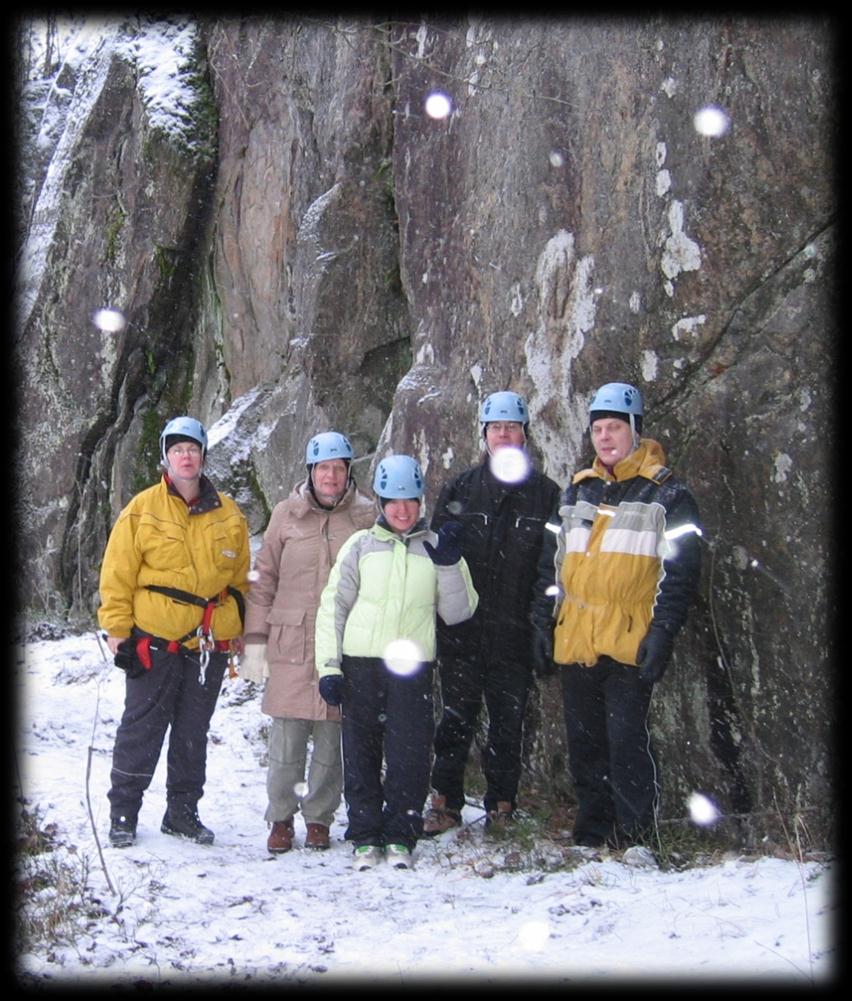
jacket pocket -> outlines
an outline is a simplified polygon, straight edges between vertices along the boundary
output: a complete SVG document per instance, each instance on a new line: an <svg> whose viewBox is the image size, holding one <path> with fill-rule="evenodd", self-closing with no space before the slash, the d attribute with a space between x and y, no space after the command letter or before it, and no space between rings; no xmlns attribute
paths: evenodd
<svg viewBox="0 0 852 1001"><path fill-rule="evenodd" d="M179 572L191 564L184 536L178 527L168 523L160 523L153 520L146 521L142 520L137 531L136 542L142 554L143 563L153 570Z"/></svg>
<svg viewBox="0 0 852 1001"><path fill-rule="evenodd" d="M268 642L268 659L281 660L293 663L303 663L306 658L306 637L305 620L306 614L304 610L279 608L272 607L267 616L267 622L270 626Z"/></svg>
<svg viewBox="0 0 852 1001"><path fill-rule="evenodd" d="M214 525L212 529L211 537L213 562L218 571L223 572L232 578L237 564L237 560L240 554L240 547L239 540L234 538L225 525Z"/></svg>
<svg viewBox="0 0 852 1001"><path fill-rule="evenodd" d="M517 544L525 550L529 550L537 554L541 547L546 519L538 516L518 515L514 523L514 537Z"/></svg>

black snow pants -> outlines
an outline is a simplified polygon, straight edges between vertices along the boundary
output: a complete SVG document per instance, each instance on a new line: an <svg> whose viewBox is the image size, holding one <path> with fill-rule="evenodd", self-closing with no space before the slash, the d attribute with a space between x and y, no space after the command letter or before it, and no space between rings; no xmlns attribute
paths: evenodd
<svg viewBox="0 0 852 1001"><path fill-rule="evenodd" d="M171 727L168 746L166 788L168 810L194 809L202 795L206 777L207 737L210 722L221 687L228 660L228 653L213 653L210 657L203 686L199 678L199 656L197 652L168 653L151 645L152 667L137 677L127 677L124 712L117 731L113 754L109 799L111 817L137 818L144 793L151 783L159 758L167 729Z"/></svg>
<svg viewBox="0 0 852 1001"><path fill-rule="evenodd" d="M466 765L483 699L488 713L488 735L481 763L486 786L483 804L487 812L496 809L498 802L508 802L515 809L522 764L523 718L533 679L532 670L524 664L485 663L484 658L470 659L441 657L439 671L443 712L434 740L435 758L431 778L432 789L446 797L447 807L460 811L464 805L464 779Z"/></svg>
<svg viewBox="0 0 852 1001"><path fill-rule="evenodd" d="M563 665L560 670L570 767L578 803L573 839L576 844L599 846L607 843L615 847L641 838L652 829L658 795L657 771L647 722L653 685L640 679L638 668L603 657L593 666Z"/></svg>
<svg viewBox="0 0 852 1001"><path fill-rule="evenodd" d="M428 792L430 758L434 723L432 686L433 663L421 664L413 674L399 675L392 672L381 659L343 656L342 663L344 679L342 709L342 745L344 769L344 794L348 815L348 827L344 837L356 846L402 844L412 850L422 833L422 811ZM385 768L384 782L382 778L383 761Z"/></svg>

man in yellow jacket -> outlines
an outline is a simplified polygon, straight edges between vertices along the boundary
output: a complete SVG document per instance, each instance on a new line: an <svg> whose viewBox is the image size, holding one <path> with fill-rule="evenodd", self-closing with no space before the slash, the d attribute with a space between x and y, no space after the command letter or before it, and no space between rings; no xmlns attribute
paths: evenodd
<svg viewBox="0 0 852 1001"><path fill-rule="evenodd" d="M166 423L159 440L164 473L160 482L136 495L122 511L110 535L101 567L99 621L117 665L126 671L126 702L114 745L110 792L110 844L119 848L135 843L138 813L159 759L167 728L171 726L167 764L167 807L160 830L204 844L212 843L215 834L201 823L197 809L206 777L207 734L229 657L241 650L244 597L247 590L250 555L247 522L233 500L217 491L202 473L208 435L198 420L183 415Z"/></svg>
<svg viewBox="0 0 852 1001"><path fill-rule="evenodd" d="M589 428L596 455L593 466L575 473L553 518L553 532L546 532L532 616L537 632L537 660L559 664L571 771L578 803L573 842L593 847L645 841L655 822L658 785L647 720L654 683L659 682L671 659L675 637L683 625L700 578L700 531L697 505L687 487L666 467L662 447L653 439L641 437L643 414L642 394L630 384L611 383L599 388L590 406Z"/></svg>

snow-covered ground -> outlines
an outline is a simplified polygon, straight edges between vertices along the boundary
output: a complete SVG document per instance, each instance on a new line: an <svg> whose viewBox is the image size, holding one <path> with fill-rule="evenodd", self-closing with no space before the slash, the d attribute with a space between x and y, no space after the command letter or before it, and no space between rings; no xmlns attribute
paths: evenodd
<svg viewBox="0 0 852 1001"><path fill-rule="evenodd" d="M565 849L552 842L517 851L483 838L480 809L465 808L466 828L418 845L412 871L397 871L386 865L364 874L352 870L343 806L338 810L329 852L299 849L275 858L266 853L264 726L257 689L240 679L226 681L211 729L206 793L200 805L201 818L217 833L213 846L199 846L159 833L164 803L164 760L142 807L137 845L121 851L108 846L108 782L112 744L123 703L123 674L106 662L94 632L79 636L33 642L16 650L17 766L27 811L40 811L40 826L52 834L55 859L66 867L88 868L89 914L77 931L18 956L18 975L46 986L134 986L391 984L410 987L440 978L462 985L521 983L527 987L556 984L601 986L670 981L699 986L718 982L805 988L834 983L839 952L834 937L836 867L829 863L731 857L720 864L677 872L634 867L607 855L566 868ZM28 890L29 913L48 903L56 887ZM107 871L102 867L88 815L90 802ZM305 827L296 819L299 841Z"/></svg>

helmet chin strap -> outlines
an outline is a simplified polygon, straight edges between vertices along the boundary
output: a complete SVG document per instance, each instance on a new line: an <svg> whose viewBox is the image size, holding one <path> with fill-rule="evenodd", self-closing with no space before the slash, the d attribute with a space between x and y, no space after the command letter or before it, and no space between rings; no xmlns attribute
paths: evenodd
<svg viewBox="0 0 852 1001"><path fill-rule="evenodd" d="M629 413L629 422L631 430L633 449L634 452L639 448L640 442L640 434L637 432L635 424L635 417L633 413Z"/></svg>

